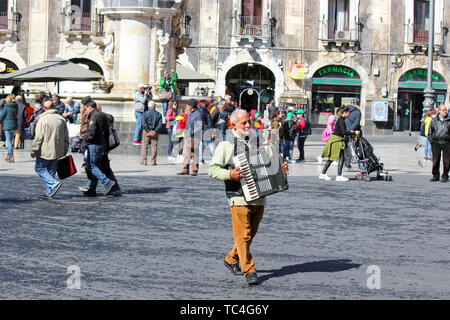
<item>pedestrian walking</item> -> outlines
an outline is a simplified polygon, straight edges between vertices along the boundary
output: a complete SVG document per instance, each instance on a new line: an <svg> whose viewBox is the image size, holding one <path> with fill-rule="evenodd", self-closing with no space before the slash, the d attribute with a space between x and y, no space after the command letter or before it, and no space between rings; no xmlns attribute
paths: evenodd
<svg viewBox="0 0 450 320"><path fill-rule="evenodd" d="M6 97L5 104L3 110L0 115L0 124L2 124L2 128L5 134L7 145L7 155L5 160L10 163L14 163L14 140L16 131L18 127L18 106L15 102L15 95L9 95Z"/></svg>
<svg viewBox="0 0 450 320"><path fill-rule="evenodd" d="M157 104L153 101L148 102L148 111L144 112L142 122L143 136L143 140L141 152L141 165L147 165L148 146L151 145L151 151L152 155L151 162L153 166L157 165L156 158L157 160L157 149L158 145L159 133L162 127L162 114L155 110Z"/></svg>
<svg viewBox="0 0 450 320"><path fill-rule="evenodd" d="M297 161L298 162L306 161L305 160L305 155L304 148L307 137L311 134L311 124L309 120L305 117L305 113L303 109L299 109L296 113L297 117L297 127L298 131L297 138L297 147L299 151L299 157Z"/></svg>
<svg viewBox="0 0 450 320"><path fill-rule="evenodd" d="M424 159L427 161L432 161L432 150L430 141L428 138L429 130L432 119L436 117L437 113L435 109L431 109L427 112L427 116L424 122L424 131L423 133L426 138L425 149L424 154L425 152Z"/></svg>
<svg viewBox="0 0 450 320"><path fill-rule="evenodd" d="M86 134L87 128L83 131L83 135L81 139L83 147L81 147L83 151L79 150L83 155L85 171L88 179L87 185L79 187L79 190L83 191L85 195L91 197L96 196L96 192L89 192L91 185L91 181L93 180L93 176L90 170L86 166L89 160L89 151L86 140ZM116 183L109 193L118 196L121 194L121 190L118 181L111 168L110 164L109 153L108 149L103 155L100 160L98 168L105 174L108 179L116 181ZM88 102L94 101L88 96L83 98L81 104L83 111L80 112L85 115L86 119L88 119L89 113L87 106ZM109 126L112 127L114 126L114 117L110 114L104 113L108 119ZM102 112L101 106L97 104L97 109Z"/></svg>
<svg viewBox="0 0 450 320"><path fill-rule="evenodd" d="M202 111L202 134L201 139L199 145L199 157L202 163L205 163L204 155L204 151L205 145L210 149L211 157L214 155L215 147L214 141L215 139L214 133L212 131L213 128L212 119L209 109L210 107L208 101L200 101L199 106L199 110Z"/></svg>
<svg viewBox="0 0 450 320"><path fill-rule="evenodd" d="M169 109L167 110L166 117L166 127L168 134L168 154L169 160L173 160L174 159L172 155L173 148L174 144L174 138L173 134L174 126L175 125L178 111L178 103L177 101L173 101L169 103Z"/></svg>
<svg viewBox="0 0 450 320"><path fill-rule="evenodd" d="M23 102L22 96L19 95L15 97L15 101L18 107L17 112L17 117L18 127L15 134L14 148L17 149L21 148L23 146L23 142L25 134L24 129L25 131L26 120L28 116L27 109L26 111L26 106Z"/></svg>
<svg viewBox="0 0 450 320"><path fill-rule="evenodd" d="M286 120L283 124L283 148L282 146L283 152L283 158L289 163L293 163L293 154L295 141L298 132L297 123L294 119L294 115L292 112L288 112Z"/></svg>
<svg viewBox="0 0 450 320"><path fill-rule="evenodd" d="M85 196L96 196L96 192L98 181L99 181L105 186L104 195L109 195L114 186L117 185L117 182L107 177L105 173L102 169L102 158L108 153L109 143L109 135L110 123L106 114L97 109L97 104L92 100L86 103L86 110L88 114L88 124L85 136L88 151L88 155L86 165L86 171L89 171L93 175L90 175L89 189L87 191L83 191Z"/></svg>
<svg viewBox="0 0 450 320"><path fill-rule="evenodd" d="M346 131L352 132L359 131L361 134L361 128L360 121L361 123L360 98L354 98L351 103L347 105L350 111L350 115L345 119ZM347 169L351 169L351 160L356 148L354 140L350 138L346 145L347 145L345 152L345 165Z"/></svg>
<svg viewBox="0 0 450 320"><path fill-rule="evenodd" d="M189 175L190 171L190 164L192 160L192 169L191 176L197 176L199 168L199 145L202 138L203 124L203 111L198 109L198 102L194 99L190 99L187 105L190 111L187 121L186 127L184 133L184 145L183 150L184 160L183 169L176 174L179 175Z"/></svg>
<svg viewBox="0 0 450 320"><path fill-rule="evenodd" d="M40 176L46 186L46 193L40 197L43 199L52 199L61 187L61 183L55 177L57 172L58 160L66 155L69 149L69 137L67 125L65 120L54 107L53 101L46 100L43 107L44 112L40 115L36 127L36 134L32 146L31 158L36 158L35 169L36 173Z"/></svg>
<svg viewBox="0 0 450 320"><path fill-rule="evenodd" d="M142 145L142 119L143 113L147 110L148 102L152 100L152 96L151 89L153 88L148 86L143 83L140 83L137 90L133 93L134 105L135 113L136 125L133 142L134 145Z"/></svg>
<svg viewBox="0 0 450 320"><path fill-rule="evenodd" d="M184 133L188 117L188 112L186 112L186 108L184 109L180 108L179 112L175 120L176 121L174 127L172 135L173 136L172 138L174 142L174 148L176 151L177 157L176 159L177 163L183 163L183 157Z"/></svg>
<svg viewBox="0 0 450 320"><path fill-rule="evenodd" d="M441 178L441 182L446 183L449 177L450 163L450 120L446 106L442 103L439 107L437 116L431 120L428 133L428 138L431 144L432 154L432 177L431 181L439 181L440 175L440 170L441 154L443 161L443 172Z"/></svg>
<svg viewBox="0 0 450 320"><path fill-rule="evenodd" d="M350 108L344 107L341 111L341 115L337 120L334 133L331 136L326 145L322 154L322 157L329 159L325 164L321 174L320 173L319 179L330 181L331 179L326 173L333 161L338 162L338 170L336 178L336 181L341 182L347 182L349 179L343 176L342 177L342 172L344 164L345 158L344 151L346 147L346 137L353 133L347 130L345 124L345 119L350 116ZM354 132L358 134L360 133L358 130Z"/></svg>
<svg viewBox="0 0 450 320"><path fill-rule="evenodd" d="M249 114L244 109L238 109L231 114L233 142L227 141L226 140L219 143L211 163L208 169L208 174L213 178L224 182L226 194L231 211L234 240L234 244L231 250L226 256L224 262L225 266L230 270L232 274L238 276L243 275L249 285L257 285L259 282L255 265L255 261L250 252L250 246L257 233L259 225L262 219L266 202L265 197L251 202L246 202L240 181L244 178L243 171L239 168L234 167L232 157L236 155L234 150L255 150L254 146L252 146L246 141L249 137L251 132L251 122ZM288 174L288 165L285 161L283 164L284 169Z"/></svg>
<svg viewBox="0 0 450 320"><path fill-rule="evenodd" d="M226 110L226 105L225 101L221 101L219 104L219 109L220 113L219 114L219 118L217 122L217 127L218 131L222 134L222 138L225 139L226 137L226 132L228 128L228 123L229 115L227 111Z"/></svg>
<svg viewBox="0 0 450 320"><path fill-rule="evenodd" d="M284 138L283 121L281 115L278 111L274 111L271 119L272 141L278 141L278 150L281 154L285 153L281 146Z"/></svg>
<svg viewBox="0 0 450 320"><path fill-rule="evenodd" d="M322 133L322 141L325 143L327 143L333 133L334 133L336 120L336 116L332 115L330 115L327 120L327 124L326 127ZM320 154L317 158L319 164L322 164L323 160L322 156Z"/></svg>
<svg viewBox="0 0 450 320"><path fill-rule="evenodd" d="M171 69L172 76L168 71L164 72L164 76L160 78L160 86L161 88L159 92L159 96L162 101L163 109L163 117L165 118L166 116L169 104L170 101L174 100L177 95L177 90L175 86L175 82L178 80L178 76L175 70Z"/></svg>

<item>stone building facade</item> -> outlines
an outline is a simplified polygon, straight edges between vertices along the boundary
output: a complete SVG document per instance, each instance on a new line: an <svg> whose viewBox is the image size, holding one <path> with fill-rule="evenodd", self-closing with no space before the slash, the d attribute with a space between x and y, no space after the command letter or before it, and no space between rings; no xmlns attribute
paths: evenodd
<svg viewBox="0 0 450 320"><path fill-rule="evenodd" d="M9 72L27 67L56 57L66 59L81 65L104 76L104 80L94 83L79 83L65 82L61 83L61 93L76 97L88 93L92 95L114 114L119 121L134 121L131 97L138 84L142 82L153 86L155 92L159 87L159 80L165 70L176 69L177 55L181 54L184 47L190 44L190 39L185 37L184 16L186 0L60 0L2 0L0 7L0 67L5 66L3 72ZM52 84L24 84L24 89L38 91L46 86L51 92L56 91Z"/></svg>
<svg viewBox="0 0 450 320"><path fill-rule="evenodd" d="M277 105L283 104L296 108L305 108L315 127L322 127L328 114L357 96L361 100L362 122L367 134L391 134L396 131L419 131L422 114L423 91L426 80L429 9L429 1L415 0L298 0L236 0L226 1L204 0L189 0L186 13L191 16L192 45L186 49L187 60L198 72L214 75L216 81L211 90L222 96L227 92L241 101L246 108L258 108L273 99ZM438 101L448 103L447 83L450 79L447 36L450 12L450 5L448 0L435 0L435 51L433 79Z"/></svg>
<svg viewBox="0 0 450 320"><path fill-rule="evenodd" d="M391 134L396 131L415 131L419 130L427 64L427 46L429 22L429 1L422 0L165 0L5 0L0 2L0 72L10 72L56 57L72 60L102 74L105 80L93 85L66 84L62 91L88 91L105 105L121 121L134 121L131 96L138 82L145 82L157 88L159 78L164 70L176 69L176 61L215 80L208 83L190 83L185 95L197 95L200 87L208 88L209 95L222 96L229 94L238 99L245 108L262 108L273 100L276 105L286 105L293 108L304 108L315 127L322 128L328 114L357 97L361 100L362 121L366 134ZM447 91L449 78L448 34L449 0L435 0L435 53L433 78L438 102L449 102ZM44 84L29 84L26 88L38 91Z"/></svg>

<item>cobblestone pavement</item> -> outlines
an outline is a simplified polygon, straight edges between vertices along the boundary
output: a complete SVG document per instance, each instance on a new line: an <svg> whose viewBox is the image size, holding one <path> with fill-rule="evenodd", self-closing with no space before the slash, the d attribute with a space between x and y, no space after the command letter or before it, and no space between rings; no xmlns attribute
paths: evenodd
<svg viewBox="0 0 450 320"><path fill-rule="evenodd" d="M392 182L379 181L363 182L354 179L354 172L344 173L351 179L348 183L324 182L316 178L321 168L315 159L324 146L318 139L310 139L306 145L307 162L290 165L289 191L269 197L261 227L251 248L262 285L249 287L242 277L232 276L223 265L223 260L233 243L230 212L225 199L223 183L210 179L206 174L207 166L203 165L197 177L174 175L180 165L167 163L167 159L160 157L158 166L141 167L137 156L116 155L112 156L112 166L124 191L121 197L84 198L77 188L87 182L82 172L66 180L53 201L39 200L45 186L33 170L34 163L26 152L17 152L15 165L0 161L0 299L324 299L448 299L450 295L449 217L448 200L450 184L431 183L430 163L417 164L423 157L423 149L414 153L414 138L368 137L394 178ZM70 266L80 267L80 290L68 288L67 281L75 276L67 271ZM372 279L379 279L379 289L369 289L368 284L377 284ZM367 273L375 265L380 273ZM80 154L74 156L79 167L81 163ZM329 175L334 176L336 169L332 166Z"/></svg>

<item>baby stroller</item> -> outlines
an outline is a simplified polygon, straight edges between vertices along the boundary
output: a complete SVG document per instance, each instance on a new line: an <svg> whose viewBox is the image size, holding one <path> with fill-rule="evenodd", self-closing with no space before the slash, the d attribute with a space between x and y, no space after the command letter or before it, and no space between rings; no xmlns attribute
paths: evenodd
<svg viewBox="0 0 450 320"><path fill-rule="evenodd" d="M352 162L357 163L358 167L358 171L356 174L356 180L363 180L367 182L371 181L370 180L370 173L377 171L377 180L392 181L392 176L384 169L384 165L380 162L378 157L373 154L373 148L367 140L364 137L360 136L355 141L355 137L350 137L350 145L353 146L352 151Z"/></svg>

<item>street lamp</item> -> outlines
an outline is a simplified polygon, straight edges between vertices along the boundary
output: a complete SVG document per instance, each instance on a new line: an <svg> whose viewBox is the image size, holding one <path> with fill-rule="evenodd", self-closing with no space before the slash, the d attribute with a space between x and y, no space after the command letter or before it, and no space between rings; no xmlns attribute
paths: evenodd
<svg viewBox="0 0 450 320"><path fill-rule="evenodd" d="M430 18L429 20L430 22L428 38L428 69L427 82L427 86L424 91L424 95L425 99L423 103L424 108L423 109L423 114L421 122L424 122L428 111L434 106L435 100L435 94L434 96L435 91L432 86L433 63L434 43L434 20L435 4L435 0L430 0Z"/></svg>

